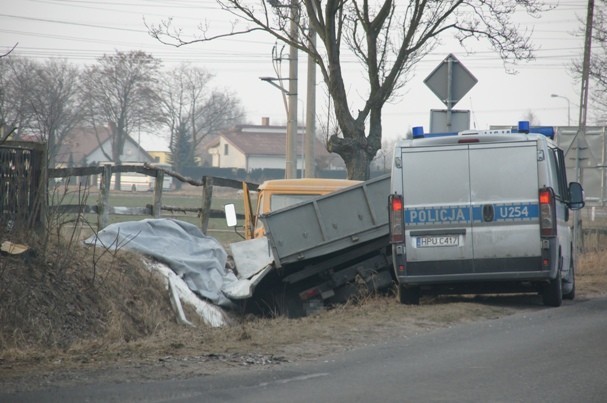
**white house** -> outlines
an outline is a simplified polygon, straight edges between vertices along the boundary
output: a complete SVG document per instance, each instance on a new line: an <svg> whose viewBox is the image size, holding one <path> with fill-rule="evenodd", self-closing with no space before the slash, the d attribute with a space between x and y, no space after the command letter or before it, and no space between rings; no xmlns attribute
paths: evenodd
<svg viewBox="0 0 607 403"><path fill-rule="evenodd" d="M110 160L112 155L111 148L112 141L109 128L105 127L95 129L91 127L81 127L73 130L60 149L56 158L57 165L64 167L71 165L76 166L87 166L105 162ZM155 159L146 151L132 138L127 136L122 154L120 158L123 164L136 163L155 162Z"/></svg>
<svg viewBox="0 0 607 403"><path fill-rule="evenodd" d="M262 118L262 125L240 125L219 134L216 140L209 145L207 149L212 158L212 166L222 168L237 168L249 171L256 169L284 169L286 162L286 134L287 130L285 126L270 126L268 118ZM319 139L314 140L314 159L316 167L322 169L343 169L343 162L339 156L329 153ZM304 164L303 146L305 127L299 127L296 140L297 169L302 169Z"/></svg>

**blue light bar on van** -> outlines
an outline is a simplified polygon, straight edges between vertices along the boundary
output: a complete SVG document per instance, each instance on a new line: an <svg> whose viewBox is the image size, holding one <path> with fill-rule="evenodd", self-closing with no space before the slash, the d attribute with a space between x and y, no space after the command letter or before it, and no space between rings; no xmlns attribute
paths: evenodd
<svg viewBox="0 0 607 403"><path fill-rule="evenodd" d="M475 131L475 133L468 133L466 134L493 135L519 133L531 133L540 134L554 140L555 135L555 131L553 127L549 126L530 126L528 121L520 121L516 127L511 127L511 129L496 129ZM412 127L412 133L413 139L428 138L439 137L456 136L461 133L455 132L427 133L426 135L422 126ZM460 132L465 134L464 132Z"/></svg>
<svg viewBox="0 0 607 403"><path fill-rule="evenodd" d="M424 131L422 126L412 127L412 135L413 139L424 138Z"/></svg>
<svg viewBox="0 0 607 403"><path fill-rule="evenodd" d="M540 126L536 127L531 127L530 130L531 133L536 133L541 134L551 139L554 139L555 135L555 131L553 127L545 126Z"/></svg>
<svg viewBox="0 0 607 403"><path fill-rule="evenodd" d="M519 133L531 133L540 134L545 136L551 139L554 139L555 133L554 128L550 126L530 126L528 121L520 121L518 125L518 129Z"/></svg>

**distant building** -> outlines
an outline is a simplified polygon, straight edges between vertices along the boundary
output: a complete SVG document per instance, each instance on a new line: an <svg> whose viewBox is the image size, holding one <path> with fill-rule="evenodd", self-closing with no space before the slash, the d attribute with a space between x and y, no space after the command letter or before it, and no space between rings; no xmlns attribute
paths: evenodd
<svg viewBox="0 0 607 403"><path fill-rule="evenodd" d="M81 127L73 130L65 140L56 157L56 161L57 167L82 166L88 166L105 162L111 160L111 147L112 141L109 128L105 127L95 129L91 127ZM131 137L127 136L122 154L120 158L123 164L135 163L156 162L153 156L145 150Z"/></svg>
<svg viewBox="0 0 607 403"><path fill-rule="evenodd" d="M149 155L153 158L154 163L166 164L170 164L171 162L171 153L168 151L148 151Z"/></svg>
<svg viewBox="0 0 607 403"><path fill-rule="evenodd" d="M226 168L236 168L248 171L256 169L284 169L286 164L286 136L287 130L286 126L270 126L268 118L262 118L262 125L239 125L218 134L217 138L207 146L207 150L211 157L211 167ZM317 169L344 169L344 164L340 157L327 151L325 147L319 140L314 139L314 161ZM305 128L299 126L296 141L296 153L297 169L302 169L304 165L303 145Z"/></svg>

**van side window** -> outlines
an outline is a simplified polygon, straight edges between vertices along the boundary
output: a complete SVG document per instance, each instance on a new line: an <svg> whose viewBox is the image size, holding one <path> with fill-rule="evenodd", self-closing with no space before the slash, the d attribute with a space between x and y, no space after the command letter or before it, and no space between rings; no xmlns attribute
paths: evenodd
<svg viewBox="0 0 607 403"><path fill-rule="evenodd" d="M564 152L560 149L556 148L554 149L550 149L550 157L554 163L555 171L550 173L553 177L553 183L559 187L554 189L556 195L563 201L567 201L568 196L567 187L567 183Z"/></svg>

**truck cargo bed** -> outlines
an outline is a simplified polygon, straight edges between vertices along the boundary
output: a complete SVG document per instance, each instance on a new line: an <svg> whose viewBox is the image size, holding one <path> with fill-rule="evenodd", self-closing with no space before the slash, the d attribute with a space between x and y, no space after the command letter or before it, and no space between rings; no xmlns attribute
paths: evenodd
<svg viewBox="0 0 607 403"><path fill-rule="evenodd" d="M387 197L390 189L390 175L388 174L343 189L309 201L304 202L260 216L264 226L274 258L275 266L279 268L285 265L347 250L388 235Z"/></svg>

